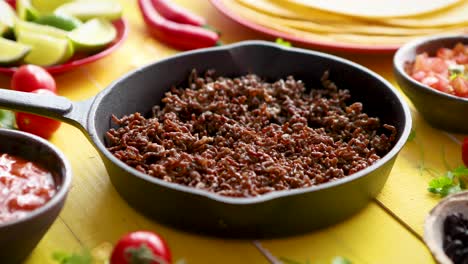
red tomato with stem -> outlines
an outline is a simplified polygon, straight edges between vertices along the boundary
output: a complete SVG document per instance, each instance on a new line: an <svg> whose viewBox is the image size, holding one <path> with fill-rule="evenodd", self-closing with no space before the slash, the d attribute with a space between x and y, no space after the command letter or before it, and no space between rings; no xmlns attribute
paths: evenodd
<svg viewBox="0 0 468 264"><path fill-rule="evenodd" d="M172 263L171 257L171 253L167 244L161 236L149 231L136 231L125 235L119 239L112 252L110 260L110 264L168 264Z"/></svg>
<svg viewBox="0 0 468 264"><path fill-rule="evenodd" d="M22 131L37 135L46 139L50 138L55 131L61 126L61 122L56 120L36 115L27 113L17 112L16 115L16 121L18 128ZM43 89L39 89L31 92L37 94L56 95L49 90Z"/></svg>
<svg viewBox="0 0 468 264"><path fill-rule="evenodd" d="M56 93L56 83L54 79L44 68L34 65L23 65L13 74L11 82L11 89L19 91L30 92L39 89L46 89Z"/></svg>

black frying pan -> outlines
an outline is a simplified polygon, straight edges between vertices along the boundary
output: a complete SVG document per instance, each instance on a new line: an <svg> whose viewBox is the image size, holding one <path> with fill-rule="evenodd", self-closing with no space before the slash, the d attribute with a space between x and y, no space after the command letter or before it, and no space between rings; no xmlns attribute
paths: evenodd
<svg viewBox="0 0 468 264"><path fill-rule="evenodd" d="M62 120L79 128L85 133L101 155L113 185L130 206L161 223L193 232L230 237L262 237L281 236L304 232L335 223L348 217L366 205L382 188L391 170L397 155L407 140L411 127L411 118L409 108L396 90L380 76L359 65L331 55L295 48L284 48L269 42L249 41L236 44L183 53L141 68L121 78L91 99L80 102L71 102L65 98L23 93L0 89L0 107L34 113ZM171 85L182 83L194 68L202 72L208 69L215 69L218 75L237 76L249 73L255 73L269 80L274 80L291 75L304 81L310 87L320 87L320 78L325 70L330 70L330 78L341 88L350 89L353 101L363 101L365 111L371 115L380 117L383 122L394 125L398 129L397 141L389 153L373 165L352 175L339 180L307 188L270 193L255 198L231 198L188 187L166 182L141 173L115 158L106 148L105 132L112 126L110 115L114 113L117 117L136 112L150 114L151 107L159 102Z"/></svg>

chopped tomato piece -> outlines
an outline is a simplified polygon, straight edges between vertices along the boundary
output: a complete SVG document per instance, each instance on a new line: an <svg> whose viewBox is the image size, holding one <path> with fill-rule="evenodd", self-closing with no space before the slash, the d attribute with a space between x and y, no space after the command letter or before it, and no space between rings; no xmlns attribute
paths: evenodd
<svg viewBox="0 0 468 264"><path fill-rule="evenodd" d="M412 74L412 78L413 78L418 81L422 82L423 79L427 76L426 72L422 71L418 71Z"/></svg>
<svg viewBox="0 0 468 264"><path fill-rule="evenodd" d="M443 73L448 71L448 65L443 59L439 58L430 57L425 53L419 55L418 56L417 54L414 65L413 72L423 71L427 72L431 72Z"/></svg>
<svg viewBox="0 0 468 264"><path fill-rule="evenodd" d="M416 56L413 67L413 72L424 71L430 70L427 64L427 60L428 56L427 53L423 53Z"/></svg>
<svg viewBox="0 0 468 264"><path fill-rule="evenodd" d="M428 76L428 77L423 78L421 82L426 85L431 86L433 86L438 83L439 80L434 76Z"/></svg>
<svg viewBox="0 0 468 264"><path fill-rule="evenodd" d="M460 76L458 76L451 82L454 89L455 94L458 96L464 97L468 97L468 81L464 78Z"/></svg>
<svg viewBox="0 0 468 264"><path fill-rule="evenodd" d="M437 49L436 56L430 56L426 53L422 53L417 55L411 67L407 69L410 76L423 84L443 92L463 97L468 97L468 45L461 43L457 43L452 49L445 47Z"/></svg>
<svg viewBox="0 0 468 264"><path fill-rule="evenodd" d="M461 53L456 56L455 55L455 59L456 63L461 64L468 64L468 54L465 54Z"/></svg>
<svg viewBox="0 0 468 264"><path fill-rule="evenodd" d="M441 75L437 75L431 74L431 75L423 79L421 82L426 85L430 86L442 92L449 93L453 93L453 90L449 83L449 81L442 76Z"/></svg>
<svg viewBox="0 0 468 264"><path fill-rule="evenodd" d="M437 73L444 73L448 72L448 65L443 59L439 58L428 58L428 62L430 67L430 70Z"/></svg>
<svg viewBox="0 0 468 264"><path fill-rule="evenodd" d="M436 56L440 58L447 59L449 59L453 57L453 51L451 49L445 48L440 48L437 52Z"/></svg>
<svg viewBox="0 0 468 264"><path fill-rule="evenodd" d="M466 52L466 48L464 44L460 43L457 43L454 48L453 51L456 53L464 53Z"/></svg>

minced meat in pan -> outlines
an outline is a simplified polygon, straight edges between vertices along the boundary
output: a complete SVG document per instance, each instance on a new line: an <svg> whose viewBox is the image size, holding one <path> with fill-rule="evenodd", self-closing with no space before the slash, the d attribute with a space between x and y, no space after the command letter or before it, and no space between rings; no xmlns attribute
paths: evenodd
<svg viewBox="0 0 468 264"><path fill-rule="evenodd" d="M257 196L274 191L301 188L336 180L352 174L371 165L388 152L395 141L396 128L387 124L381 124L379 118L371 117L364 113L362 103L357 102L347 105L350 94L347 89L339 89L329 80L327 71L322 78L323 88L307 90L303 82L291 76L272 83L266 82L256 75L250 74L236 78L216 77L213 71L208 71L200 78L194 70L189 77L189 88L172 87L162 100L162 106L153 107L153 117L147 119L138 112L121 118L112 117L113 121L119 125L119 129L111 129L106 133L109 140L108 148L116 157L139 171L166 181L205 190L226 196L239 197Z"/></svg>

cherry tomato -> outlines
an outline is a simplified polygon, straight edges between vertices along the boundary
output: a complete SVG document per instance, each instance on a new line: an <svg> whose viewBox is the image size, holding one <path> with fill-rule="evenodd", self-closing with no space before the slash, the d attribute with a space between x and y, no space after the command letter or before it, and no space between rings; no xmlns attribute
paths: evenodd
<svg viewBox="0 0 468 264"><path fill-rule="evenodd" d="M465 166L468 167L468 137L465 137L462 144L462 160Z"/></svg>
<svg viewBox="0 0 468 264"><path fill-rule="evenodd" d="M17 112L16 115L16 120L18 128L23 131L37 135L46 139L50 138L55 131L61 126L61 122L56 120L36 115L27 113ZM32 93L52 95L56 95L49 90L43 89L33 90Z"/></svg>
<svg viewBox="0 0 468 264"><path fill-rule="evenodd" d="M138 264L142 263L151 264L171 264L171 253L167 244L159 235L149 231L136 231L125 235L119 239L112 252L110 260L110 264Z"/></svg>
<svg viewBox="0 0 468 264"><path fill-rule="evenodd" d="M39 89L46 89L56 93L56 83L54 79L44 68L34 65L23 65L15 72L12 78L11 82L11 86L13 90L29 92Z"/></svg>

